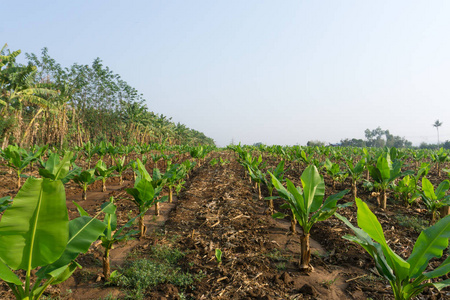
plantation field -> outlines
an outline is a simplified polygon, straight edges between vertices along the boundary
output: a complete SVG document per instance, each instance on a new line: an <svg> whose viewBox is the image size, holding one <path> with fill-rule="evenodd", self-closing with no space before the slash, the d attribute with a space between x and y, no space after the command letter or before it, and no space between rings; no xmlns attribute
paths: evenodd
<svg viewBox="0 0 450 300"><path fill-rule="evenodd" d="M311 259L306 269L299 268L302 252L302 221L292 224L292 206L287 206L283 190L269 174L275 174L280 162L284 162L282 176L277 179L293 195L286 180L290 181L295 187L302 186L304 190L298 192L306 197L308 181L305 174L315 169L324 178L324 199L340 193L337 212L356 227L359 219L353 191L356 185L357 197L364 201L380 222L387 244L401 259L408 260L420 233L434 223L441 224L450 217L444 217L445 209L427 204L423 199L431 196L424 187L425 177L435 189L443 183L435 193L444 205L448 194L445 183L449 175L444 171L448 166L446 152L432 152L413 155L405 150L371 149L367 152L352 149L314 148L292 149L234 146L227 149L204 149L200 147L138 151L120 151L116 154L78 150L73 161L80 170L102 167L96 162L101 159L109 169L119 157L125 157L125 163L144 160L145 171L136 164L124 169L122 184L117 169L109 175L97 171L96 176L105 178L106 191L102 191L102 180L96 180L87 187L86 200L82 200L83 189L71 178L64 185L69 220L74 220L80 213L73 201L77 202L89 216L94 216L102 210L101 205L113 199L116 206L117 227L112 232L125 225L124 232L129 232L133 239L117 241L110 253L111 274L108 279L104 274L104 240L95 240L87 251L78 255L75 261L80 265L66 281L47 288L42 297L48 299L315 299L394 299L394 292L370 254L359 245L342 237L346 235L355 235L354 231L334 215L334 209L323 211L330 216L314 223L310 231ZM139 225L139 213L131 189L146 180L145 173L155 182L159 175L153 172L156 167L166 175L160 194L156 193L143 215L144 234ZM0 197L10 196L14 199L19 191L16 173L8 165L8 157L4 155L0 171ZM435 270L440 266L446 266L448 255L448 229L440 242L442 255L429 255L422 272ZM450 290L447 286L439 290L431 286L425 286L417 299L450 299ZM42 165L36 161L24 168L22 174L38 178L42 176ZM0 299L16 299L9 285L2 280L0 286ZM169 189L173 191L173 201L159 203L159 216L155 210L155 200L170 196ZM408 190L398 188L406 184L405 176L416 177L413 187ZM383 161L380 157L388 158L385 171L378 183L375 167L383 171ZM446 271L429 282L445 281L450 278ZM24 271L14 271L24 282L27 276ZM168 183L178 173L182 174L172 186ZM364 158L360 172L356 171L356 164ZM105 222L108 216L103 213L96 218ZM382 208L384 189L386 193L386 209ZM270 181L273 185L273 198L265 199L270 196ZM185 161L194 163L180 171ZM431 247L437 243L430 239L426 245ZM384 174L388 168L391 176L388 180ZM32 284L36 275L34 269L31 274ZM4 215L15 205L14 204L0 214ZM49 154L43 154L43 160L49 159ZM320 183L314 192L320 194ZM385 254L388 265L391 259ZM271 209L269 199L274 201ZM435 209L435 220L431 220ZM24 186L25 178L19 183ZM178 185L179 193L174 192Z"/></svg>

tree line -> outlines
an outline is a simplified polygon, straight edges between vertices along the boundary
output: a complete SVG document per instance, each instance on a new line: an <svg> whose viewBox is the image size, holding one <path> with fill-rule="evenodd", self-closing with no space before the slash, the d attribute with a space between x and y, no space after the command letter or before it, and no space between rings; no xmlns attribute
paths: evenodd
<svg viewBox="0 0 450 300"><path fill-rule="evenodd" d="M17 144L24 147L36 144L47 144L61 147L68 146L80 146L87 141L95 142L108 141L114 144L125 143L146 143L187 144L193 145L202 144L214 145L214 141L203 133L189 128L183 124L173 122L172 118L150 111L146 105L143 95L103 64L100 58L96 58L91 65L83 65L75 63L69 67L63 67L50 56L47 48L43 48L40 55L26 54L27 64L21 64L16 61L17 56L21 54L21 50L11 51L6 44L0 51L0 145L3 149L9 144Z"/></svg>

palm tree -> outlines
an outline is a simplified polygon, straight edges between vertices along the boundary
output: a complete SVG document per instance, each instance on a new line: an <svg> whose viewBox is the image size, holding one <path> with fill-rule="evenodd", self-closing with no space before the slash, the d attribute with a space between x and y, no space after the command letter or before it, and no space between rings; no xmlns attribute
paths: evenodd
<svg viewBox="0 0 450 300"><path fill-rule="evenodd" d="M0 133L3 137L2 147L5 147L10 135L14 135L15 139L22 144L33 123L41 113L45 109L49 107L48 98L57 96L58 92L54 90L50 84L36 82L36 77L37 67L31 64L25 66L16 63L15 59L22 52L19 50L12 52L6 50L7 44L0 51L0 116L5 119L13 118L19 129L14 132L10 129ZM27 115L29 119L29 123L23 121ZM27 129L23 135L25 125Z"/></svg>
<svg viewBox="0 0 450 300"><path fill-rule="evenodd" d="M438 142L438 148L439 146L439 127L442 126L443 123L438 120L440 119L437 119L433 125L437 130Z"/></svg>

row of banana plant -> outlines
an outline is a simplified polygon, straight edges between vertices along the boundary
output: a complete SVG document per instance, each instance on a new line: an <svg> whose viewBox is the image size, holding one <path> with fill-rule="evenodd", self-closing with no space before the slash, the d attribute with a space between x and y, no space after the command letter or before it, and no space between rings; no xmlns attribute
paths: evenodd
<svg viewBox="0 0 450 300"><path fill-rule="evenodd" d="M96 169L103 169L106 165L106 157L110 157L110 166L115 165L122 185L122 174L125 169L130 163L132 155L139 157L144 163L151 158L154 167L167 168L168 161L172 161L175 155L179 156L181 160L187 159L182 156L186 153L190 154L193 159L200 160L204 159L207 154L215 148L211 146L199 146L195 147L183 146L167 146L156 144L147 144L125 145L114 146L110 143L102 142L97 145L87 142L81 147L76 147L70 150L75 153L70 162L73 163L77 160L82 160L87 162L87 169L91 169L92 160L97 157ZM31 175L33 168L33 163L38 162L42 164L46 151L48 156L54 153L64 154L58 149L49 150L47 145L42 147L34 146L29 149L25 149L12 144L0 151L1 161L17 174L17 188L21 187L21 178ZM105 164L99 167L98 162L105 160ZM24 174L28 167L29 175ZM162 161L160 167L157 163Z"/></svg>
<svg viewBox="0 0 450 300"><path fill-rule="evenodd" d="M353 198L357 197L358 185L376 195L378 204L382 209L387 210L388 193L392 193L394 197L403 201L406 206L418 204L420 198L423 204L429 210L432 225L438 217L447 215L450 202L446 195L448 180L442 180L436 191L430 183L428 176L432 167L432 162L423 161L420 165L413 162L412 151L399 150L394 148L381 150L377 149L364 149L346 148L342 149L310 147L307 155L305 150L301 150L297 147L287 148L278 146L267 152L266 156L267 162L272 157L281 158L287 166L292 165L291 157L285 153L294 153L298 150L302 159L301 164L314 164L322 174L328 174L334 189L339 182L342 187L346 181L350 181ZM257 185L264 182L263 178L265 163L261 163L260 171L252 160L265 155L260 149L236 146L232 148L239 153L240 161L244 162L247 171ZM448 153L441 149L430 154L435 162L436 174L442 170L450 174L450 169L443 168L449 157ZM326 154L322 161L317 157ZM318 150L320 154L314 154L313 150ZM425 153L425 150L418 153Z"/></svg>
<svg viewBox="0 0 450 300"><path fill-rule="evenodd" d="M450 234L450 216L445 216L435 224L437 208L450 205L450 196L446 195L450 185L449 180L444 180L436 190L427 177L430 168L429 164L423 163L415 174L412 170L401 172L403 163L398 157L396 149L379 153L375 163L367 163L370 159L367 149L355 164L355 159L346 157L347 167L347 174L351 179L351 185L357 208L357 219L359 228L337 213L337 209L352 205L353 202L342 204L337 203L349 190L344 190L328 197L324 202L325 188L324 180L317 167L321 167L332 179L344 175L337 163L332 163L327 157L323 162L310 160L300 178L301 186L295 186L289 179L285 180L286 188L283 184L282 170L284 159L279 163L276 168L268 171L272 185L278 191L278 196L287 201L279 208L289 208L292 213L292 220L298 220L302 232L300 236L301 254L299 267L303 271L311 271L309 237L310 230L313 225L334 215L354 231L356 236L343 236L348 240L358 243L374 258L378 273L389 281L396 299L411 299L421 293L426 287L431 286L441 289L450 285L450 279L438 281L436 279L450 272L450 257L433 270L425 272L431 259L440 258L447 247ZM386 190L390 186L410 203L420 196L432 213L431 226L421 233L409 258L405 260L396 254L387 244L381 225L365 203L357 197L356 184L365 169L373 180L372 187L381 190L382 199L379 205L386 210ZM233 148L238 155L238 160L244 167L250 179L256 183L258 198L262 199L260 185L266 181L266 175L263 169L267 168L260 152L255 155L239 146ZM273 197L270 185L266 183L270 196L264 199L271 201L278 197ZM285 218L285 213L273 213L273 218ZM403 179L397 185L393 183L403 175ZM443 157L444 153L440 149L436 155ZM422 187L416 185L422 176ZM281 148L275 148L280 152L286 152ZM280 156L285 159L285 155Z"/></svg>
<svg viewBox="0 0 450 300"><path fill-rule="evenodd" d="M7 165L17 171L19 180L23 176L22 172L30 164L37 161L40 167L38 173L42 178L37 178L30 173L26 181L14 198L8 197L0 198L0 213L2 213L0 223L0 278L8 283L17 299L39 299L49 285L60 283L69 278L79 265L75 261L78 254L86 252L92 243L99 238L104 249L103 270L106 281L110 278L109 253L115 243L125 240L136 234L143 238L146 231L144 216L150 207L166 200L172 201L172 193L180 191L188 174L196 164L187 159L180 164L167 160L165 172L161 173L158 168L153 168L153 177L149 174L143 162L138 158L125 163L125 157L113 157L116 165L108 167L98 151L99 159L94 168L85 170L75 164L77 155L72 152L65 152L62 160L56 152L49 152L46 160L44 153L49 147L43 147L31 152L16 146L9 146L1 153ZM117 222L115 199L111 197L109 201L102 204L100 212L91 217L80 205L75 203L81 217L69 221L64 186L71 180L83 186L83 198L86 199L86 187L95 180L109 178L114 170L121 175L131 165L136 175L134 187L125 189L136 205L139 213L119 229ZM27 273L24 284L16 275L15 270L23 270ZM167 187L169 196L159 197L162 189ZM32 272L39 267L32 285ZM138 229L132 229L136 219L139 221ZM100 214L104 214L103 221L99 221ZM16 251L10 251L11 244Z"/></svg>

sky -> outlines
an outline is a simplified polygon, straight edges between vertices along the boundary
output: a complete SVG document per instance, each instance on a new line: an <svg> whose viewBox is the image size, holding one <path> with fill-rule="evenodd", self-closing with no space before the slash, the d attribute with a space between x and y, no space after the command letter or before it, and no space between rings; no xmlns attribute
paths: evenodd
<svg viewBox="0 0 450 300"><path fill-rule="evenodd" d="M379 127L412 141L414 145L437 142L437 131L432 125L438 118L443 124L439 129L440 141L450 140L450 1L389 1L331 0L327 1L275 0L210 0L68 1L24 1L3 3L0 24L0 48L6 42L11 50L21 49L23 53L39 53L46 46L50 56L66 68L74 64L90 64L98 57L114 72L143 95L150 111L167 116L214 139L218 147L233 143L253 144L259 142L269 145L303 145L312 140L334 143L346 138L365 138L363 131Z"/></svg>

